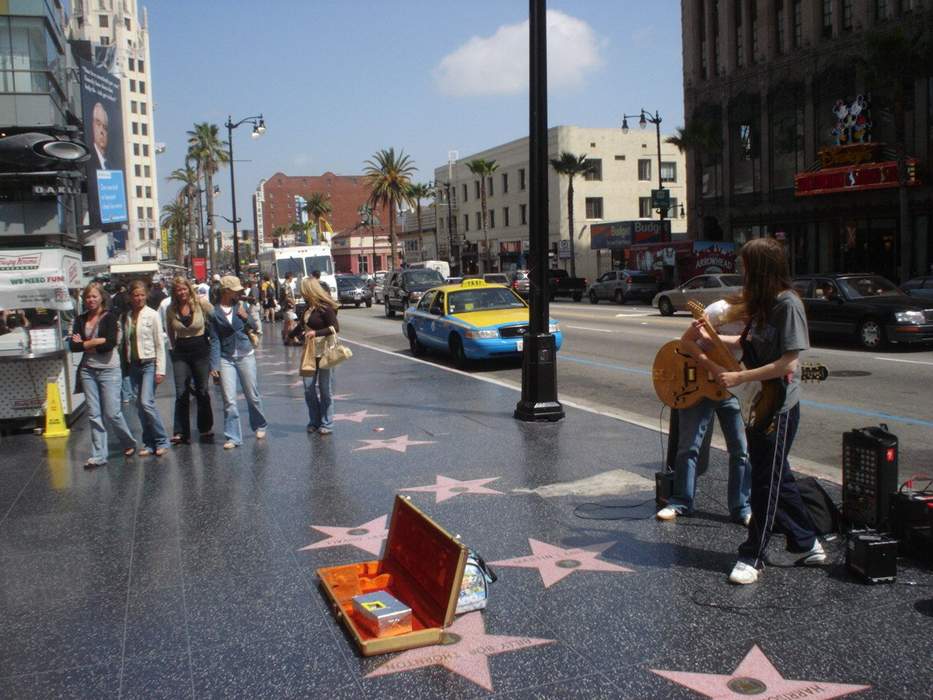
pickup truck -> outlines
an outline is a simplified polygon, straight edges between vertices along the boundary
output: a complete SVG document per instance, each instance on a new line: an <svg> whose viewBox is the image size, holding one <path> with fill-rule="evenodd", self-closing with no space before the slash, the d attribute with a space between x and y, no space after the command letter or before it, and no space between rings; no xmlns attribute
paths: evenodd
<svg viewBox="0 0 933 700"><path fill-rule="evenodd" d="M588 279L580 277L571 277L567 271L562 269L550 269L548 274L550 297L552 300L558 297L570 297L576 302L581 301L585 293L588 286Z"/></svg>

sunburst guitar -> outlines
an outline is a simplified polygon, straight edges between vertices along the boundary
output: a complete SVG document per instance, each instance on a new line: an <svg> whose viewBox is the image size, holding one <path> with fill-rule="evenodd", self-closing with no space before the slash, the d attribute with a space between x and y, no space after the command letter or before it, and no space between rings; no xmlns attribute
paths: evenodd
<svg viewBox="0 0 933 700"><path fill-rule="evenodd" d="M740 401L742 417L748 426L767 431L784 400L784 383L782 379L774 379L761 382L748 382L728 390L718 385L714 377L686 352L679 340L667 342L658 352L652 368L652 380L657 395L665 405L679 409L692 407L705 398L720 402L733 394ZM702 321L704 329L709 337L711 346L707 351L707 356L728 371L739 371L745 369L725 345L705 315L705 308L699 302L689 301L688 307L695 319ZM829 375L828 369L824 365L809 363L800 366L800 378L802 382L824 381Z"/></svg>

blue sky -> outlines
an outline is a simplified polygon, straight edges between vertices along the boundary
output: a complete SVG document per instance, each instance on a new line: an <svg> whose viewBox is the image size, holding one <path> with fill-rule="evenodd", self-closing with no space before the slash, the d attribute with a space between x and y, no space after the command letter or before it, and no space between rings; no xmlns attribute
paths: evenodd
<svg viewBox="0 0 933 700"><path fill-rule="evenodd" d="M260 179L280 170L291 175L358 174L374 151L392 146L409 154L419 169L417 181L431 181L434 167L446 162L448 150L457 150L463 156L528 134L527 51L528 0L405 0L393 3L380 0L279 0L253 1L159 0L148 4L156 139L168 148L158 159L160 199L166 203L177 189L163 178L184 161L186 131L194 122L209 121L222 125L228 113L236 119L263 112L269 129L263 138L252 141L247 124L235 132L237 207L245 228L253 226L249 197ZM622 112L635 113L642 107L660 111L665 132L683 124L680 0L551 0L549 8L549 125L619 126ZM218 213L230 216L228 171L219 176Z"/></svg>

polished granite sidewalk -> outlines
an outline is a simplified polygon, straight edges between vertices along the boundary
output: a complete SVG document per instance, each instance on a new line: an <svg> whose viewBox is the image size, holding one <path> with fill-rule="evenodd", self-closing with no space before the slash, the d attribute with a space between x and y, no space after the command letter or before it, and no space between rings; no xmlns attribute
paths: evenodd
<svg viewBox="0 0 933 700"><path fill-rule="evenodd" d="M821 569L769 567L756 587L736 588L725 581L744 531L725 517L725 462L719 453L699 485L699 514L670 524L653 520L653 477L662 452L658 433L574 408L560 424L522 424L510 417L518 396L512 390L429 365L356 346L354 358L337 370L338 422L333 436L307 435L301 387L296 381L297 350L271 346L260 353L260 377L271 428L264 444L248 435L242 448L225 452L218 443L178 447L162 460L151 458L84 472L88 434L81 420L66 443L26 435L2 438L0 457L0 697L436 698L485 696L585 698L929 698L933 682L933 574L902 559L897 584L871 587L848 578L839 541L826 543L833 563ZM363 660L335 621L316 583L316 568L371 558L380 548L395 492L401 492L491 562L499 575L487 609L455 620L455 644ZM169 387L161 392L162 417L170 417ZM780 564L782 537L774 537L773 558Z"/></svg>

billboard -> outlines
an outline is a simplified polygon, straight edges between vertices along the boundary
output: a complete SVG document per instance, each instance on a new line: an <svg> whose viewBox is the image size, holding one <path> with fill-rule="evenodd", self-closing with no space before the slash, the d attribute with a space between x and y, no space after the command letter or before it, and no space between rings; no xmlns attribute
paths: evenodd
<svg viewBox="0 0 933 700"><path fill-rule="evenodd" d="M125 160L123 134L120 80L105 70L87 61L80 60L82 111L86 144L91 155L87 165L89 224L94 228L107 231L121 228L128 220L125 179Z"/></svg>
<svg viewBox="0 0 933 700"><path fill-rule="evenodd" d="M620 250L634 244L667 242L671 240L671 220L650 220L644 219L601 223L591 225L591 250L605 249Z"/></svg>

